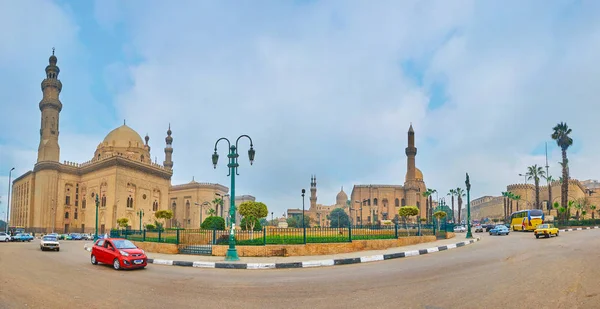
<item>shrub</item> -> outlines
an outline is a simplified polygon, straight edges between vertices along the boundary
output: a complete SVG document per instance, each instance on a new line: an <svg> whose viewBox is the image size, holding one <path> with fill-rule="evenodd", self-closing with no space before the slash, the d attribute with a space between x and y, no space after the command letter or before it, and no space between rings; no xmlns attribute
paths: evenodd
<svg viewBox="0 0 600 309"><path fill-rule="evenodd" d="M213 216L209 216L211 217L206 218L202 224L201 223L201 228L204 229L208 229L225 230L225 222L223 218L221 217Z"/></svg>
<svg viewBox="0 0 600 309"><path fill-rule="evenodd" d="M151 230L157 229L155 228L157 227L153 224L147 224L146 227L146 229Z"/></svg>

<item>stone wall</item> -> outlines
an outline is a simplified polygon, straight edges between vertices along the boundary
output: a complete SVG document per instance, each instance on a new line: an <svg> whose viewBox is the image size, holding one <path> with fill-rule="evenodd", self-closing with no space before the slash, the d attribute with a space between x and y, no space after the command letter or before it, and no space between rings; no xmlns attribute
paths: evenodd
<svg viewBox="0 0 600 309"><path fill-rule="evenodd" d="M168 254L178 254L178 246L174 244L163 243L147 242L132 241L136 246L145 251L150 252Z"/></svg>
<svg viewBox="0 0 600 309"><path fill-rule="evenodd" d="M239 257L258 257L281 256L301 256L324 255L328 255L369 250L381 250L385 249L435 241L436 236L412 236L410 237L403 237L398 239L378 240L357 240L346 243L314 243L303 245L278 245L256 246L236 246ZM225 256L228 246L226 245L213 245L213 256Z"/></svg>

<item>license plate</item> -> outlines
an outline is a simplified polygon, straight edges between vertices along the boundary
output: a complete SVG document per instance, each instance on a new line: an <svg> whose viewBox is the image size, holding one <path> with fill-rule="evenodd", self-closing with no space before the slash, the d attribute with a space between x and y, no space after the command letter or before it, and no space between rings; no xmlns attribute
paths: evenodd
<svg viewBox="0 0 600 309"><path fill-rule="evenodd" d="M143 260L136 260L135 259L134 264L142 264L143 262Z"/></svg>

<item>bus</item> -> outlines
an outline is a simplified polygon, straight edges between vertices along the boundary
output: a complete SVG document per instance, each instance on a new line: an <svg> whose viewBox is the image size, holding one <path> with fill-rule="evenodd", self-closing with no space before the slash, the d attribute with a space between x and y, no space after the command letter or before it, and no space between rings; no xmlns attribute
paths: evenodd
<svg viewBox="0 0 600 309"><path fill-rule="evenodd" d="M9 234L11 234L13 236L20 233L25 233L25 231L24 227L20 226L11 226L13 227L9 227L8 230Z"/></svg>
<svg viewBox="0 0 600 309"><path fill-rule="evenodd" d="M530 210L524 210L515 212L511 214L510 228L514 231L532 231L536 229L537 225L542 224L545 217L543 211L539 209L532 209Z"/></svg>

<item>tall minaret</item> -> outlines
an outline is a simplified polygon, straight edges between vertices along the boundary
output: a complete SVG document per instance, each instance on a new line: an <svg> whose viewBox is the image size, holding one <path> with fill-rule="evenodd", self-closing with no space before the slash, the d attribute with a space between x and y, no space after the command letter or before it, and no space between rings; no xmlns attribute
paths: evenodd
<svg viewBox="0 0 600 309"><path fill-rule="evenodd" d="M59 162L60 152L60 148L58 143L59 129L59 115L62 108L62 104L59 99L59 95L62 89L62 84L58 77L60 71L57 65L57 58L54 54L54 47L51 55L49 59L49 64L46 68L46 78L42 81L41 86L43 97L39 104L41 115L40 142L38 149L38 157L37 162L46 161L52 161Z"/></svg>
<svg viewBox="0 0 600 309"><path fill-rule="evenodd" d="M414 136L414 131L411 123L409 128L408 135L408 147L406 147L405 152L407 156L407 170L404 188L406 196L406 205L411 206L416 206L418 189L418 185L416 181L416 170L415 159L417 152L417 148L415 147Z"/></svg>
<svg viewBox="0 0 600 309"><path fill-rule="evenodd" d="M317 198L316 191L317 193L316 180L316 175L312 176L311 177L311 185L310 189L311 193L310 200L310 209L316 209Z"/></svg>
<svg viewBox="0 0 600 309"><path fill-rule="evenodd" d="M173 150L172 145L173 139L171 136L172 132L170 128L170 123L169 126L167 133L167 137L165 138L166 144L166 146L164 150L165 152L165 160L163 164L168 170L172 170L173 166L172 156Z"/></svg>

